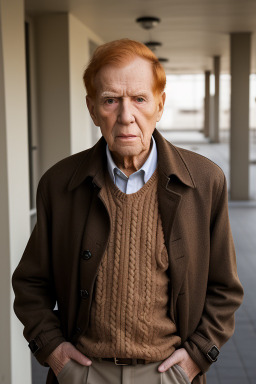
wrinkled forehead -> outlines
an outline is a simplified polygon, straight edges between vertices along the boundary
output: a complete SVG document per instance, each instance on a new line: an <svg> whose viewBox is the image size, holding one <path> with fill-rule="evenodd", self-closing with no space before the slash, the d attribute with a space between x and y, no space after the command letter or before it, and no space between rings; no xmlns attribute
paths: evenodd
<svg viewBox="0 0 256 384"><path fill-rule="evenodd" d="M153 91L154 79L152 67L151 63L145 59L138 57L129 60L122 63L118 63L108 64L102 67L97 74L95 78L95 88L97 94L104 92L120 91L119 92L131 90L139 92L139 90L148 91Z"/></svg>

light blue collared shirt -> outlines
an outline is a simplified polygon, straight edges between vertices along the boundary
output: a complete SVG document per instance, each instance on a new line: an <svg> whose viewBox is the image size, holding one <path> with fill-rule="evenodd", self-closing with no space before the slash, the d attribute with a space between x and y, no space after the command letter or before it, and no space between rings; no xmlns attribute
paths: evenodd
<svg viewBox="0 0 256 384"><path fill-rule="evenodd" d="M107 162L108 170L111 178L116 186L123 192L127 194L131 194L136 192L143 187L144 184L150 179L157 167L157 149L155 141L152 135L152 147L149 156L146 161L140 169L132 174L128 177L117 167L112 158L108 145L106 146Z"/></svg>

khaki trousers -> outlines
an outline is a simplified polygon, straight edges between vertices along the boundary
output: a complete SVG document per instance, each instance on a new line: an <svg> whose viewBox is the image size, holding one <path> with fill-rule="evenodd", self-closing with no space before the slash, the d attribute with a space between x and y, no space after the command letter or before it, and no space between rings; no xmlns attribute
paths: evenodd
<svg viewBox="0 0 256 384"><path fill-rule="evenodd" d="M96 361L92 357L92 365L88 367L79 364L72 360L66 364L57 377L59 384L191 384L186 374L180 366L176 365L174 366L166 372L160 373L157 369L161 362L146 364L139 364L135 366L116 366L113 362L103 361L102 362Z"/></svg>

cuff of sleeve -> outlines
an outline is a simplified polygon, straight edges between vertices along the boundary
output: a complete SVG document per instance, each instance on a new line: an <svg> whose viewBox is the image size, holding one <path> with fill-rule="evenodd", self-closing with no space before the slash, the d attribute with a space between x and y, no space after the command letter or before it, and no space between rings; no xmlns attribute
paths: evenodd
<svg viewBox="0 0 256 384"><path fill-rule="evenodd" d="M211 365L211 364L206 357L192 341L189 340L185 342L183 346L186 350L194 362L197 364L200 369L202 374L206 373L209 369Z"/></svg>
<svg viewBox="0 0 256 384"><path fill-rule="evenodd" d="M56 338L52 340L45 346L36 353L35 356L38 361L41 365L47 366L49 365L45 362L48 357L61 343L66 341L67 340L63 337L56 337Z"/></svg>
<svg viewBox="0 0 256 384"><path fill-rule="evenodd" d="M60 329L53 329L55 330L46 331L42 332L38 335L32 340L30 341L29 346L36 359L37 359L40 364L47 366L45 362L47 358L53 351L59 345L66 340L63 335Z"/></svg>

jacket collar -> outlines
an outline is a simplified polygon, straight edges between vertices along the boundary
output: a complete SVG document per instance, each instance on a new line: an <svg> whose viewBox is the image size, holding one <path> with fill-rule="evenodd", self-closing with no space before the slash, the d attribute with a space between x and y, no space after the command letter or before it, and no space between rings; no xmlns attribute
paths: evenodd
<svg viewBox="0 0 256 384"><path fill-rule="evenodd" d="M163 138L159 131L155 129L153 135L156 142L158 154L158 165L161 172L170 180L171 177L175 176L184 184L192 188L196 187L188 165L185 161L179 149ZM92 182L100 188L102 187L104 180L104 175L107 163L106 154L106 140L102 137L91 149L85 151L83 159L73 174L68 186L68 190L72 190L79 186L88 177L92 178Z"/></svg>
<svg viewBox="0 0 256 384"><path fill-rule="evenodd" d="M194 189L196 186L191 173L188 165L184 159L181 153L180 149L173 145L165 139L162 136L156 128L153 134L156 141L157 148L158 154L158 162L159 168L165 175L169 179L174 176L175 176L184 184Z"/></svg>

